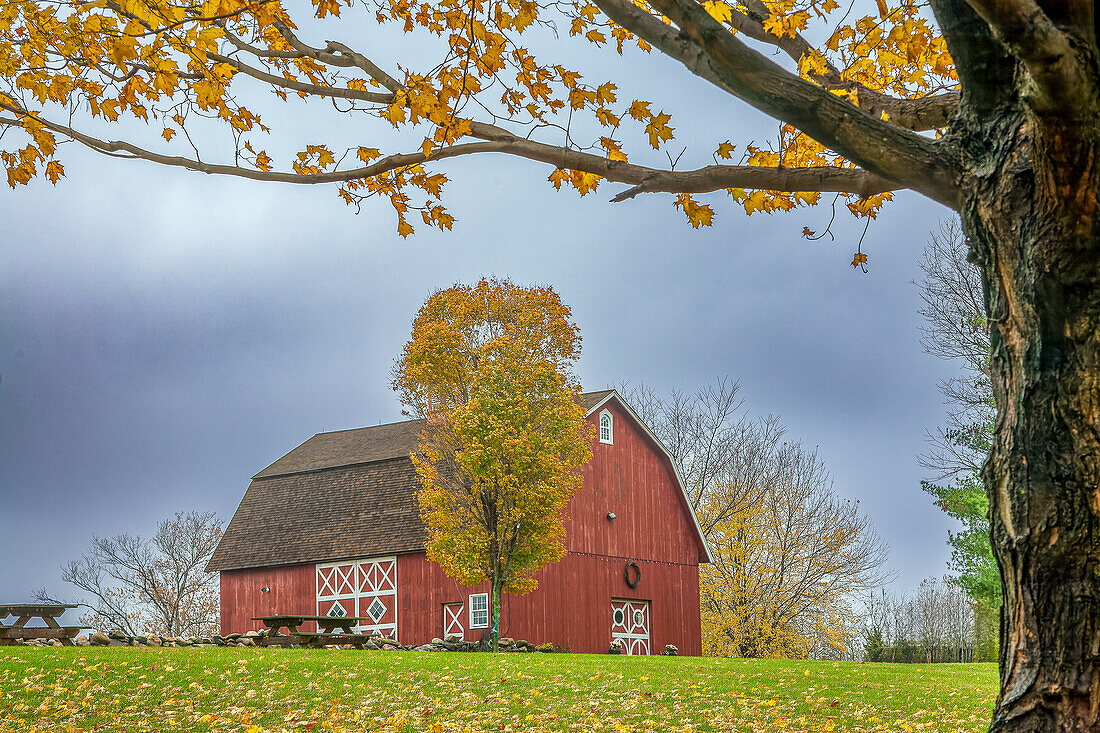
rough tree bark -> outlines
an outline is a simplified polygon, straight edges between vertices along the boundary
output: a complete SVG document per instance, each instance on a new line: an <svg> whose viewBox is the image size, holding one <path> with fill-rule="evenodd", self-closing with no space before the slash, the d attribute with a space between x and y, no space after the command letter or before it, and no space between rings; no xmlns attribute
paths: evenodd
<svg viewBox="0 0 1100 733"><path fill-rule="evenodd" d="M950 127L960 167L960 211L971 246L971 260L981 268L992 329L992 373L998 411L995 446L982 471L990 498L992 537L1004 583L1001 640L1001 690L991 731L1094 731L1100 729L1100 240L1097 215L1097 161L1096 34L1091 7L1044 8L1070 41L1070 55L1027 47L1044 39L1012 36L1012 17L989 3L949 0L936 0L933 5L958 66L963 93L959 114ZM1077 70L1048 85L1043 76L1059 73L1058 66L1074 66ZM1018 39L1003 46L997 36Z"/></svg>

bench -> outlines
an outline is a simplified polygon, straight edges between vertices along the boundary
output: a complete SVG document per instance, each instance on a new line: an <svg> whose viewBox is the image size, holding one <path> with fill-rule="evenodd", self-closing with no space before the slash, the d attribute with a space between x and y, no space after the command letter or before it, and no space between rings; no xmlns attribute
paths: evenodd
<svg viewBox="0 0 1100 733"><path fill-rule="evenodd" d="M353 644L360 648L368 641L370 637L358 634L317 632L298 632L297 637L301 640L301 644L319 647L327 645L334 645Z"/></svg>

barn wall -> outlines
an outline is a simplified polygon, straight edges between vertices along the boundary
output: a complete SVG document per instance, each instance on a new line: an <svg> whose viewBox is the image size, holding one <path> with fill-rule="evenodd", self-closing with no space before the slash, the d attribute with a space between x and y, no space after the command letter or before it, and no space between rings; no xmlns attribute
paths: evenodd
<svg viewBox="0 0 1100 733"><path fill-rule="evenodd" d="M541 643L567 644L573 652L606 653L611 637L611 599L650 600L651 618L650 640L652 653L659 653L666 644L675 644L683 655L701 655L698 565L674 565L637 559L642 578L635 589L628 586L624 576L626 562L570 553L565 559L538 572L539 589L525 596L505 595L502 603L501 635ZM457 602L468 603L468 594L488 591L488 582L469 589L446 576L441 567L427 560L423 552L398 556L399 620L401 643L421 644L443 634L443 604ZM480 638L484 630L467 630L466 639Z"/></svg>
<svg viewBox="0 0 1100 733"><path fill-rule="evenodd" d="M578 652L605 652L610 641L611 598L651 601L651 650L658 653L667 643L676 645L682 654L700 655L699 592L698 562L704 551L695 536L694 524L668 459L614 401L605 406L614 416L614 445L604 445L593 439L593 459L583 468L583 486L570 503L565 522L567 558L539 572L540 589L526 596L505 596L501 622L501 635L566 645ZM315 564L231 571L221 572L223 633L240 632L260 626L250 617L280 613L316 614ZM443 634L443 603L468 602L469 593L487 591L487 584L472 589L459 585L420 552L398 555L398 633L401 643L423 643ZM632 590L626 583L623 574L628 559L636 560L642 572L641 583ZM597 424L602 407L588 419ZM271 593L259 592L266 585ZM617 516L607 520L608 511Z"/></svg>
<svg viewBox="0 0 1100 733"><path fill-rule="evenodd" d="M622 558L658 560L688 564L698 562L703 551L695 535L694 524L669 461L617 403L612 402L588 418L595 425L603 409L608 409L614 417L614 445L601 444L594 438L592 459L583 469L583 487L571 501L565 523L567 548L572 551ZM608 511L617 515L613 521L607 518Z"/></svg>
<svg viewBox="0 0 1100 733"><path fill-rule="evenodd" d="M607 404L588 418L595 425L606 407L614 416L614 445L601 444L594 437L592 458L583 469L583 486L570 502L565 523L567 558L539 572L539 590L525 596L504 596L500 634L539 643L567 644L575 652L605 653L611 638L611 598L651 601L651 650L658 654L666 644L675 644L683 655L701 655L698 564L702 550L695 534L694 524L668 459L616 403ZM398 556L398 594L400 641L420 644L443 634L443 604L468 600L468 594L488 591L488 583L472 588L461 586L419 552ZM643 577L636 588L629 588L623 574L629 558L637 561ZM467 631L467 639L482 631ZM614 520L607 519L608 511L617 515Z"/></svg>
<svg viewBox="0 0 1100 733"><path fill-rule="evenodd" d="M224 571L220 573L221 601L221 634L241 633L262 628L261 622L251 621L251 617L284 614L312 615L316 614L316 574L314 564ZM308 624L300 630L312 629L312 624ZM261 592L264 587L270 588L270 592Z"/></svg>

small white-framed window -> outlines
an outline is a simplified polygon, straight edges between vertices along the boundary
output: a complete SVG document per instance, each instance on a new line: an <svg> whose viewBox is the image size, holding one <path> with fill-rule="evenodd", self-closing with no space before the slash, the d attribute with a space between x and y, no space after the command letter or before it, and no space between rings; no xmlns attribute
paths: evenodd
<svg viewBox="0 0 1100 733"><path fill-rule="evenodd" d="M471 629L482 628L489 628L489 593L481 593L469 595L469 625Z"/></svg>
<svg viewBox="0 0 1100 733"><path fill-rule="evenodd" d="M600 412L599 421L599 442L605 444L613 445L613 415L607 410Z"/></svg>

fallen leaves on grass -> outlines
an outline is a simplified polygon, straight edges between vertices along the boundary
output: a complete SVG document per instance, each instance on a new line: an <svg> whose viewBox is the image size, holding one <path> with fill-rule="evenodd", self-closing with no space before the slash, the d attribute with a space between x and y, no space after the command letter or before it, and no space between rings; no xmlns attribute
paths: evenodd
<svg viewBox="0 0 1100 733"><path fill-rule="evenodd" d="M102 649L18 649L0 656L0 731L26 733L42 731L196 731L200 733L322 733L350 731L457 733L499 731L707 732L836 731L979 731L986 728L997 686L994 665L868 665L797 661L567 655L422 654L287 650L106 648Z"/></svg>

